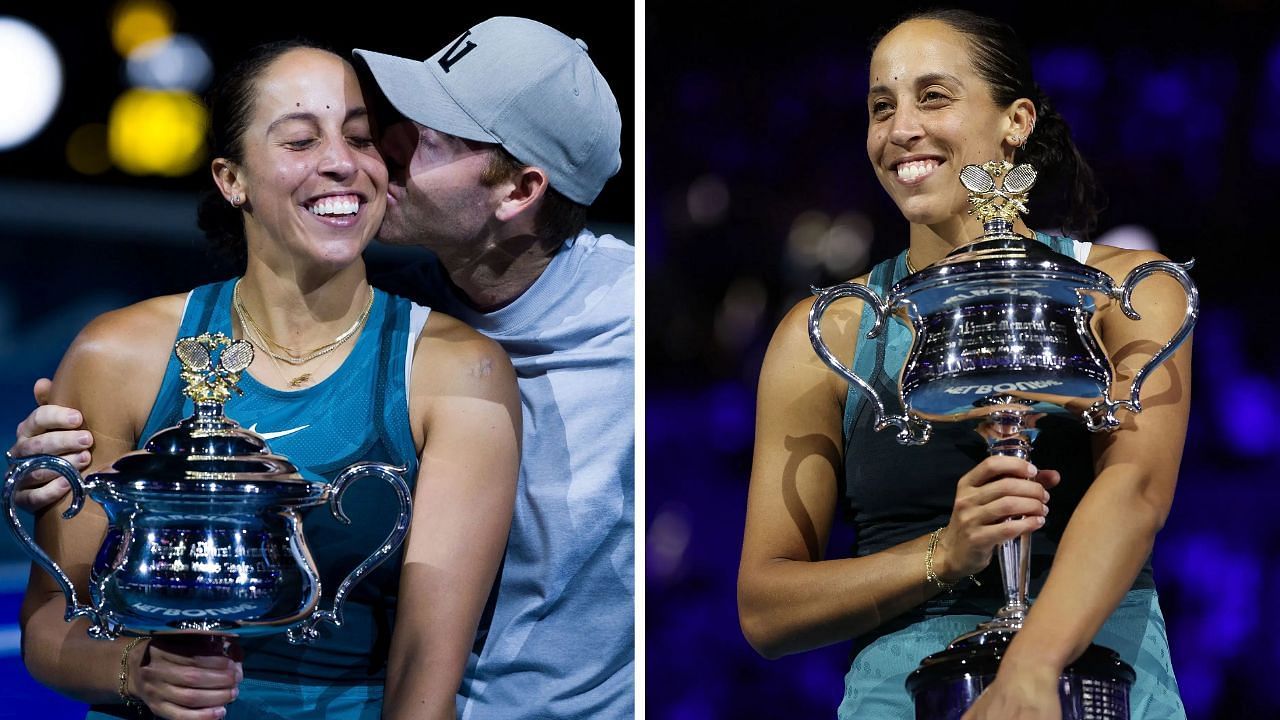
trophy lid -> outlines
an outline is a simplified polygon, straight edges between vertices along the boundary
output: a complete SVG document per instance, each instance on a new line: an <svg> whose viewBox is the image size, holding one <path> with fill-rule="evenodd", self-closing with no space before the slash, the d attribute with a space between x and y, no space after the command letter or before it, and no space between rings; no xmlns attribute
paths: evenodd
<svg viewBox="0 0 1280 720"><path fill-rule="evenodd" d="M931 298L933 290L942 290L947 301L979 297L984 294L1005 294L1014 286L1025 294L1045 294L1063 302L1074 303L1082 289L1110 293L1114 281L1106 273L1053 250L1044 244L1013 231L1013 221L1026 210L1027 194L1036 180L1036 171L1028 164L1016 165L992 161L981 166L969 165L961 169L960 180L969 191L970 213L982 219L984 231L975 241L955 249L938 261L896 283L890 291L896 297L908 296L919 305L922 293ZM966 289L974 295L955 294ZM999 187L996 182L1002 175L1005 179Z"/></svg>
<svg viewBox="0 0 1280 720"><path fill-rule="evenodd" d="M195 402L195 414L154 434L141 449L120 457L110 469L89 476L90 485L106 487L112 499L190 500L206 502L213 496L259 495L272 500L303 501L322 499L327 484L306 479L287 458L272 453L264 439L224 415L223 406L232 393L242 394L235 384L253 359L253 346L244 340L233 341L221 333L179 339L175 344L175 354L183 365L184 394Z"/></svg>

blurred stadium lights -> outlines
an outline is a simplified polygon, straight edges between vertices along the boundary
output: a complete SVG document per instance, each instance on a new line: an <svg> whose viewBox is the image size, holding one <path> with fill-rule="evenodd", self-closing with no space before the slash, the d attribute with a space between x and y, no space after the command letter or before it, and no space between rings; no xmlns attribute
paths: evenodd
<svg viewBox="0 0 1280 720"><path fill-rule="evenodd" d="M819 241L818 254L826 271L833 276L846 277L858 274L865 268L869 256L873 234L872 222L865 214L858 212L846 212L838 216Z"/></svg>
<svg viewBox="0 0 1280 720"><path fill-rule="evenodd" d="M113 11L111 25L112 42L117 51L126 58L125 77L132 87L121 94L111 108L107 132L107 149L110 160L123 172L134 175L184 176L200 168L206 159L204 137L209 123L207 110L195 94L204 89L212 76L212 63L208 54L196 39L188 35L174 35L175 10L163 0L122 0ZM96 167L91 163L77 162L68 144L68 161L78 170L83 166ZM94 157L87 152L83 157Z"/></svg>
<svg viewBox="0 0 1280 720"><path fill-rule="evenodd" d="M685 554L692 536L692 524L689 509L679 501L666 503L653 519L646 534L646 542L648 547L646 572L663 579L668 579L677 574L683 566Z"/></svg>
<svg viewBox="0 0 1280 720"><path fill-rule="evenodd" d="M53 45L41 31L25 21L11 17L0 17L0 66L9 70L0 76L0 96L5 100L0 106L0 152L25 143L39 133L50 119L62 95L63 82L61 61Z"/></svg>
<svg viewBox="0 0 1280 720"><path fill-rule="evenodd" d="M205 159L204 137L208 123L208 113L197 97L190 92L134 88L126 91L117 99L111 110L108 129L108 147L111 159L122 171L136 175L150 174L174 177L186 175L200 167Z"/></svg>
<svg viewBox="0 0 1280 720"><path fill-rule="evenodd" d="M818 210L808 210L800 213L793 221L789 230L787 248L789 257L793 263L801 268L814 268L820 263L819 250L822 239L830 226L830 219L828 215Z"/></svg>
<svg viewBox="0 0 1280 720"><path fill-rule="evenodd" d="M126 77L131 86L173 90L185 90L197 93L206 88L212 77L212 63L208 54L198 40L189 35L178 34L140 45L128 55L126 63Z"/></svg>
<svg viewBox="0 0 1280 720"><path fill-rule="evenodd" d="M70 134L66 146L66 158L68 163L75 171L85 175L97 175L107 172L111 167L111 161L107 147L107 125L99 123L90 123L79 127Z"/></svg>
<svg viewBox="0 0 1280 720"><path fill-rule="evenodd" d="M745 349L755 338L765 311L768 298L767 291L762 282L752 277L739 277L734 280L727 290L718 311L715 321L714 331L717 339L722 348L735 353Z"/></svg>
<svg viewBox="0 0 1280 720"><path fill-rule="evenodd" d="M171 5L161 0L124 0L117 4L112 13L111 24L111 35L113 46L120 55L127 58L138 48L172 35L175 13Z"/></svg>
<svg viewBox="0 0 1280 720"><path fill-rule="evenodd" d="M690 185L687 196L688 212L692 221L698 225L707 226L717 225L725 219L730 203L730 192L723 178L714 174L708 174L697 179Z"/></svg>
<svg viewBox="0 0 1280 720"><path fill-rule="evenodd" d="M798 269L810 269L821 266L826 273L832 276L845 278L861 273L868 261L874 233L872 222L866 214L858 211L845 211L833 219L819 210L809 210L800 213L793 221L789 230L787 250L791 261Z"/></svg>
<svg viewBox="0 0 1280 720"><path fill-rule="evenodd" d="M1255 161L1275 162L1280 159L1280 144L1274 140L1280 131L1280 41L1270 47L1266 56L1262 90L1258 94L1259 109L1253 115L1254 126L1250 150L1257 156Z"/></svg>

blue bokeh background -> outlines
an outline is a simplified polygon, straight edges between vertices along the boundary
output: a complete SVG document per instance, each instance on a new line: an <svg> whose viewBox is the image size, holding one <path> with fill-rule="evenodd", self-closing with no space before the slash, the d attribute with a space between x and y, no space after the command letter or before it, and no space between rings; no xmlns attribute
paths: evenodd
<svg viewBox="0 0 1280 720"><path fill-rule="evenodd" d="M819 10L803 4L719 12L649 7L647 16L646 237L647 288L646 665L648 716L657 719L834 717L848 660L846 643L770 662L754 654L738 629L735 588L753 440L754 393L765 345L782 314L815 286L845 280L906 247L906 226L870 172L865 150L868 38L908 7L887 3ZM1280 156L1280 21L1272 3L1227 1L1180 4L963 3L1014 24L1031 49L1037 78L1071 126L1111 202L1101 217L1099 241L1157 247L1175 260L1194 258L1204 309L1196 334L1191 424L1173 513L1157 541L1154 565L1184 700L1192 718L1280 718L1280 701L1270 684L1280 655L1276 597L1280 594L1280 533L1273 519L1280 504L1280 384L1274 316L1280 292L1265 256L1279 238L1271 220L1278 194L1269 176ZM840 527L827 555L847 554L852 537Z"/></svg>
<svg viewBox="0 0 1280 720"><path fill-rule="evenodd" d="M178 292L231 275L208 251L195 223L196 196L208 183L207 165L187 178L132 177L115 170L89 177L71 171L64 155L70 133L82 124L105 122L113 101L126 87L123 59L111 48L109 20L114 2L76 4L0 2L0 16L15 16L35 25L54 43L62 61L65 86L58 109L44 130L27 144L0 153L0 369L0 445L9 448L14 427L34 407L30 389L35 378L51 376L74 335L95 315L154 295ZM247 48L260 42L303 36L343 53L359 46L409 57L427 58L480 20L496 15L517 15L541 20L587 42L593 59L611 84L624 118L634 117L634 35L630 18L622 25L564 7L537 7L501 2L462 6L393 3L337 8L262 0L251 4L174 3L176 32L192 35L210 53L215 73L225 71ZM30 565L8 533L0 532L0 718L83 719L86 706L62 697L32 680L21 663L18 612ZM623 127L623 170L608 184L588 215L590 227L631 241L634 236L634 125L628 121ZM395 250L374 244L366 255L371 274L392 269L419 256L411 249Z"/></svg>

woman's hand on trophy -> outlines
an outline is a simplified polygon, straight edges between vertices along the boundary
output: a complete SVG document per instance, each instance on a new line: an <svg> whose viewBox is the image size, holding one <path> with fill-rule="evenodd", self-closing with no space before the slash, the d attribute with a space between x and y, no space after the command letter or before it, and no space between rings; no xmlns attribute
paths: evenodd
<svg viewBox="0 0 1280 720"><path fill-rule="evenodd" d="M84 418L76 409L47 404L52 385L50 380L41 377L34 385L34 394L38 406L16 427L16 441L8 452L9 460L35 455L60 455L82 473L89 467L91 460L92 434L81 428ZM53 471L41 469L28 473L14 493L14 503L18 508L34 513L57 502L71 489L67 480Z"/></svg>
<svg viewBox="0 0 1280 720"><path fill-rule="evenodd" d="M966 711L961 720L1002 720L1010 718L1021 720L1061 720L1061 703L1059 691L1061 669L1046 666L1036 667L1004 667L1003 662L995 681L985 689L975 703Z"/></svg>
<svg viewBox="0 0 1280 720"><path fill-rule="evenodd" d="M226 706L238 697L238 687L243 678L242 653L234 638L199 635L163 635L150 638L144 652L136 652L129 658L130 670L127 680L127 692L147 706L152 713L167 720L216 720L226 716Z"/></svg>
<svg viewBox="0 0 1280 720"><path fill-rule="evenodd" d="M1026 460L1008 456L989 456L959 479L950 521L938 542L937 574L945 580L953 580L980 572L990 563L994 548L1001 543L1042 527L1048 512L1049 489L1060 481L1059 472L1052 470L1040 470Z"/></svg>

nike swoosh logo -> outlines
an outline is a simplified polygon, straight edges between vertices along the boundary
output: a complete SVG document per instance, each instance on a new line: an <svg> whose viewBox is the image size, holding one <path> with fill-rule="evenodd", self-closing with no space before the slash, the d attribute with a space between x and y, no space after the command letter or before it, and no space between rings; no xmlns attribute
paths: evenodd
<svg viewBox="0 0 1280 720"><path fill-rule="evenodd" d="M248 428L248 432L256 433L265 440L270 440L286 436L300 431L309 427L309 424L287 430L275 432L258 432L256 428L256 422Z"/></svg>

